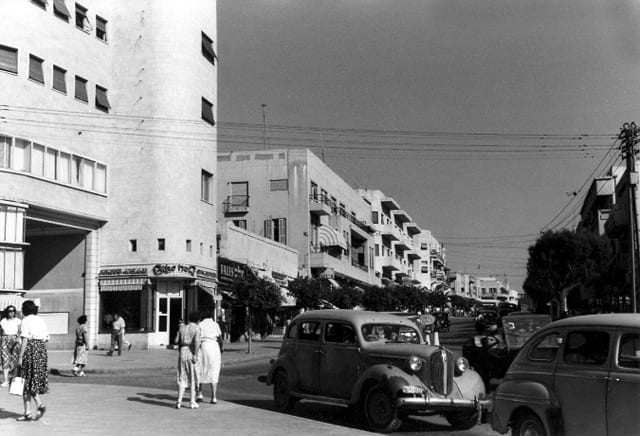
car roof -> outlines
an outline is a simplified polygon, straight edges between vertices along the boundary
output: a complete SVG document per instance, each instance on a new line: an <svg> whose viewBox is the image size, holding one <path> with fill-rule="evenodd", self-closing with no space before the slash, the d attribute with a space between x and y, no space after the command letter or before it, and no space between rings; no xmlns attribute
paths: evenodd
<svg viewBox="0 0 640 436"><path fill-rule="evenodd" d="M603 314L585 315L571 317L556 321L546 326L547 328L560 327L587 326L610 326L623 327L640 328L640 314L622 313Z"/></svg>
<svg viewBox="0 0 640 436"><path fill-rule="evenodd" d="M550 315L546 314L532 313L534 312L528 312L514 311L516 312L511 312L503 317L503 318L514 317L518 317L537 318L550 318Z"/></svg>
<svg viewBox="0 0 640 436"><path fill-rule="evenodd" d="M407 324L415 326L412 322L405 317L402 317L385 312L377 312L340 309L325 309L321 310L314 310L304 312L294 318L294 321L311 319L318 319L342 321L347 321L358 325L366 323L394 323Z"/></svg>

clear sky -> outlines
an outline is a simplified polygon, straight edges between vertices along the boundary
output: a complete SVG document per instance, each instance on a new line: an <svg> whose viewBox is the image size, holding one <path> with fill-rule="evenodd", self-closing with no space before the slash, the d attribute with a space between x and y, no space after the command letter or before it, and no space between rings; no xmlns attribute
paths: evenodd
<svg viewBox="0 0 640 436"><path fill-rule="evenodd" d="M218 0L218 94L219 150L262 148L265 141L262 104L266 104L268 146L307 146L354 187L376 188L395 198L421 228L428 229L446 246L448 267L479 276L493 274L519 290L526 275L527 248L543 228L573 227L592 175L602 175L619 153L611 147L623 121L640 121L640 0Z"/></svg>

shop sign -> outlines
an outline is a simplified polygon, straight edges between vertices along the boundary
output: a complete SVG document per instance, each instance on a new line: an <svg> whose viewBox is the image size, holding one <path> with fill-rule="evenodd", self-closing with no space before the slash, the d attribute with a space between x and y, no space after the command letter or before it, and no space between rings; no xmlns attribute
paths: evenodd
<svg viewBox="0 0 640 436"><path fill-rule="evenodd" d="M287 275L274 271L271 272L272 276L276 283L281 286L287 286L288 282Z"/></svg>
<svg viewBox="0 0 640 436"><path fill-rule="evenodd" d="M148 272L146 267L125 267L123 268L109 268L101 269L99 273L99 277L107 277L116 276L120 277L125 276L147 276L147 272Z"/></svg>
<svg viewBox="0 0 640 436"><path fill-rule="evenodd" d="M222 259L218 259L219 273L221 278L232 280L236 278L240 278L245 276L245 265L239 263L228 261L223 261Z"/></svg>
<svg viewBox="0 0 640 436"><path fill-rule="evenodd" d="M214 271L200 269L196 269L196 277L201 278L213 280L216 280L218 274Z"/></svg>

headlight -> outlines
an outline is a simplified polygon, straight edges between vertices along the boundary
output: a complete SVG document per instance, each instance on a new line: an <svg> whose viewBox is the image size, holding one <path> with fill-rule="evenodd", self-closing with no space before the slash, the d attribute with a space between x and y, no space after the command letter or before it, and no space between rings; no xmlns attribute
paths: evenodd
<svg viewBox="0 0 640 436"><path fill-rule="evenodd" d="M418 372L422 367L423 363L422 359L416 356L411 356L409 359L409 366L412 372Z"/></svg>
<svg viewBox="0 0 640 436"><path fill-rule="evenodd" d="M470 368L470 367L469 363L467 359L463 357L461 357L456 360L456 369L459 374L461 374L465 371Z"/></svg>

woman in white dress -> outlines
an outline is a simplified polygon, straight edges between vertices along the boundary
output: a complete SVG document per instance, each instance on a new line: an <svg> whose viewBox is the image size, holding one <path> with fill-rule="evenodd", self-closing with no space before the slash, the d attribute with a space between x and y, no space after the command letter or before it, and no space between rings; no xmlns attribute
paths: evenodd
<svg viewBox="0 0 640 436"><path fill-rule="evenodd" d="M202 319L199 324L201 335L200 362L200 374L199 381L200 383L198 397L199 401L203 399L202 388L204 384L210 384L211 388L211 403L216 405L217 401L216 395L221 365L221 351L218 339L222 334L220 327L214 319L212 311L207 311L202 314Z"/></svg>

